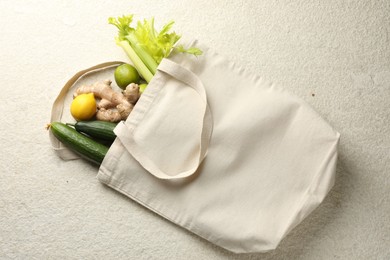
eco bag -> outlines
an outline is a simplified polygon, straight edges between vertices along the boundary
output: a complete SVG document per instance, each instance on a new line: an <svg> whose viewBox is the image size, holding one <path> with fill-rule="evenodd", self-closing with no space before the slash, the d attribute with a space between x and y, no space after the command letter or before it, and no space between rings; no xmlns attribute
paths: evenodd
<svg viewBox="0 0 390 260"><path fill-rule="evenodd" d="M265 79L248 71L196 41L180 40L185 47L197 46L204 51L203 55L195 57L174 52L161 62L157 72L125 122L119 123L115 130L117 137L101 165L97 176L99 181L111 187L174 223L223 248L238 253L263 252L275 249L284 237L322 202L334 183L338 141L340 135L311 108L305 102Z"/></svg>

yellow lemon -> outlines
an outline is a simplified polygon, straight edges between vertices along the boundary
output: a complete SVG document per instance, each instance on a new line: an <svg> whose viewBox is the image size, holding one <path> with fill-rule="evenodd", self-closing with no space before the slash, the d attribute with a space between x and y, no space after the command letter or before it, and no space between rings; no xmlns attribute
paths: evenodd
<svg viewBox="0 0 390 260"><path fill-rule="evenodd" d="M71 114L77 121L90 120L95 115L96 111L96 101L93 93L90 93L86 94L81 94L74 98L71 104L70 110Z"/></svg>

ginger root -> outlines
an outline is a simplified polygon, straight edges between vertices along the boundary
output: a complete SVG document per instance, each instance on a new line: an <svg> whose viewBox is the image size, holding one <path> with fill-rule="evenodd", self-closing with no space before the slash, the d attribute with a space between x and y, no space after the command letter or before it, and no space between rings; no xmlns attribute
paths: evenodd
<svg viewBox="0 0 390 260"><path fill-rule="evenodd" d="M134 83L130 83L123 92L123 94L129 102L135 105L135 104L138 100L140 96L139 85Z"/></svg>
<svg viewBox="0 0 390 260"><path fill-rule="evenodd" d="M110 101L106 99L101 99L97 104L98 109L104 108L105 109L115 108L116 106L115 104Z"/></svg>
<svg viewBox="0 0 390 260"><path fill-rule="evenodd" d="M118 122L122 120L122 115L117 111L112 109L108 109L102 108L98 110L96 114L96 118L97 120L113 122Z"/></svg>
<svg viewBox="0 0 390 260"><path fill-rule="evenodd" d="M88 86L84 85L80 87L75 91L74 96L75 97L78 95L86 93L93 93L96 98L100 99L97 106L98 110L95 117L99 120L113 122L118 122L126 119L132 110L140 95L138 85L133 83L131 84L122 92L115 91L111 86L111 80L106 80L104 81L100 81Z"/></svg>

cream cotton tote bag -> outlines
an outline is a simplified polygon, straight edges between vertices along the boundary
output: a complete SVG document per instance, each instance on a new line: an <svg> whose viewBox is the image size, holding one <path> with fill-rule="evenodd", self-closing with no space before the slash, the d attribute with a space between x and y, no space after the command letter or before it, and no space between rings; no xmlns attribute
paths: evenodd
<svg viewBox="0 0 390 260"><path fill-rule="evenodd" d="M191 42L181 40L185 47L198 46L205 52L198 57L174 53L162 61L156 74L126 121L120 123L115 130L117 137L105 158L98 172L99 181L122 193L165 218L219 246L236 253L263 252L274 249L286 235L322 202L334 183L339 134L303 101L261 77L250 73L241 67L195 41Z"/></svg>
<svg viewBox="0 0 390 260"><path fill-rule="evenodd" d="M115 130L117 138L110 148L101 165L97 176L99 181L109 186L174 223L223 248L238 253L263 252L275 249L284 237L322 202L334 183L339 134L303 101L261 77L250 73L241 67L197 42L181 40L180 45L200 47L204 52L202 56L194 57L189 55L173 53L159 65L158 70L126 121L119 123ZM80 72L67 82L53 105L51 121L66 121L73 120L67 111L75 89L82 84L89 84L103 77L107 79L121 62L111 62L101 64ZM50 135L53 147L58 156L66 160L79 157L62 145L54 136Z"/></svg>

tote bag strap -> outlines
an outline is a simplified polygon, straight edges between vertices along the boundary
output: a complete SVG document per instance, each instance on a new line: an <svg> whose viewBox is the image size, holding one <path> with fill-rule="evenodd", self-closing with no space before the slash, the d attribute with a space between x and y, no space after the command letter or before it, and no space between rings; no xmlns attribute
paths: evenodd
<svg viewBox="0 0 390 260"><path fill-rule="evenodd" d="M66 83L61 90L59 94L53 104L51 112L51 118L50 122L61 121L63 113L64 107L64 103L69 91L79 79L87 74L94 72L123 64L123 62L117 61L113 61L111 62L107 62L96 65L78 72L70 79ZM61 158L65 160L69 160L81 158L79 156L70 150L63 146L57 138L55 138L53 134L49 131L50 138L52 146L57 155Z"/></svg>
<svg viewBox="0 0 390 260"><path fill-rule="evenodd" d="M199 112L200 117L203 118L201 128L199 139L198 152L193 154L197 157L193 159L194 164L187 168L189 169L184 169L180 172L175 174L165 172L153 162L137 143L134 139L134 134L129 134L129 130L124 122L119 123L115 130L117 136L130 154L151 174L160 179L178 179L187 177L194 174L206 156L213 128L213 124L212 115L207 102L206 92L203 84L196 74L176 63L168 59L163 59L159 65L158 70L169 75L174 78L184 83L188 87L192 87L200 97L202 106Z"/></svg>

